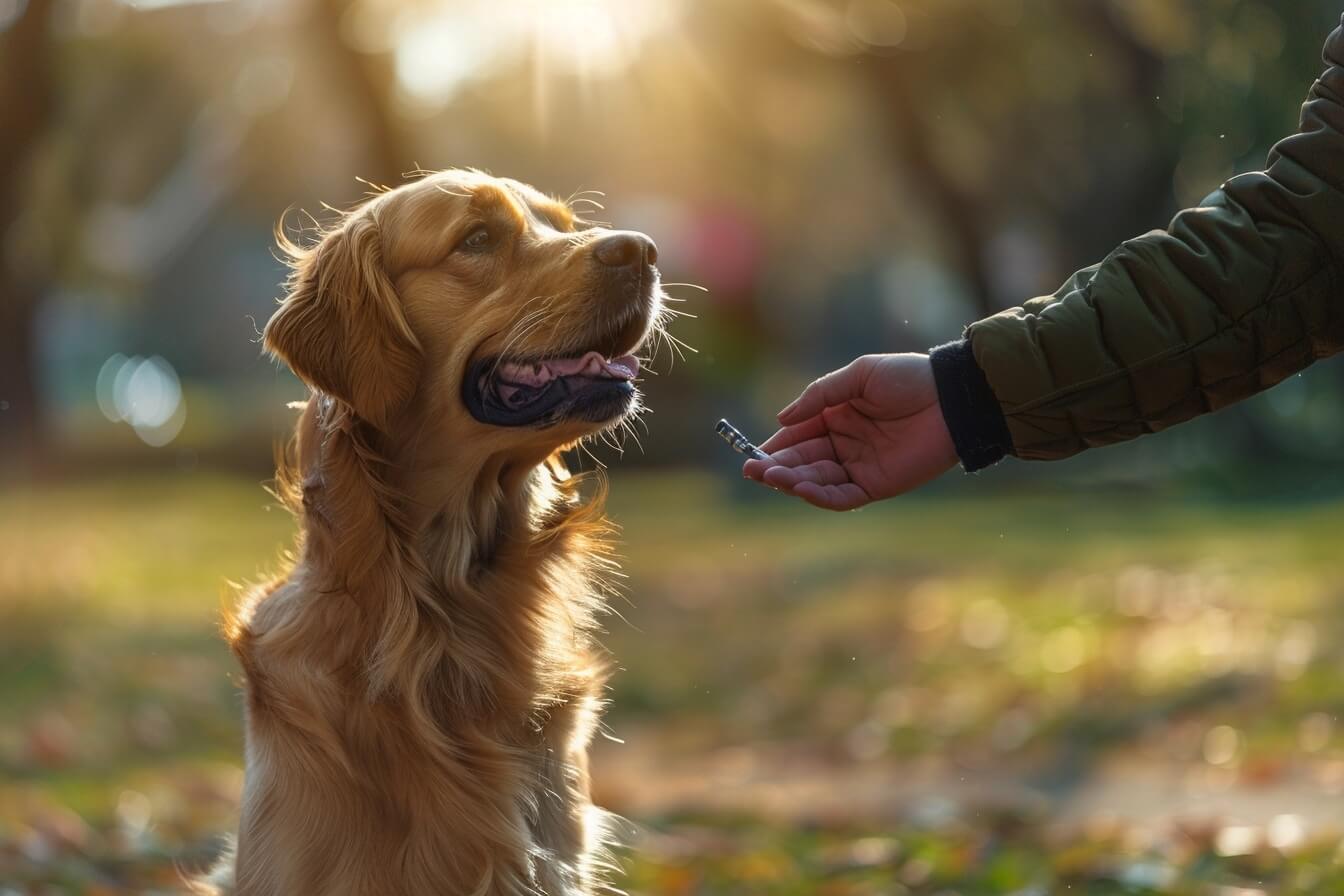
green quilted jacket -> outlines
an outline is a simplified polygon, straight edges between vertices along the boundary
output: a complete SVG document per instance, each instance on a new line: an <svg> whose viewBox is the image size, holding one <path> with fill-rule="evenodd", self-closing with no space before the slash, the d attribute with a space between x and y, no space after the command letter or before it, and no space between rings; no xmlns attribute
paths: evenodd
<svg viewBox="0 0 1344 896"><path fill-rule="evenodd" d="M1197 207L1180 212L1167 228L1127 241L1100 263L1075 274L1059 291L970 325L962 340L931 350L941 405L964 466L973 471L1010 454L1027 459L1056 459L1160 430L1247 397L1344 348L1344 27L1329 37L1323 55L1328 67L1313 86L1303 108L1299 133L1276 144L1265 170L1233 177Z"/></svg>

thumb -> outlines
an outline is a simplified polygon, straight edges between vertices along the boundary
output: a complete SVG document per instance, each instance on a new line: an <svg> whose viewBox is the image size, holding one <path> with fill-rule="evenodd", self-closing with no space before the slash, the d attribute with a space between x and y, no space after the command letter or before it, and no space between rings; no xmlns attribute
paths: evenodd
<svg viewBox="0 0 1344 896"><path fill-rule="evenodd" d="M791 425L814 417L827 407L841 405L862 395L874 358L865 354L844 367L829 373L812 382L797 399L778 414L778 420L783 425Z"/></svg>

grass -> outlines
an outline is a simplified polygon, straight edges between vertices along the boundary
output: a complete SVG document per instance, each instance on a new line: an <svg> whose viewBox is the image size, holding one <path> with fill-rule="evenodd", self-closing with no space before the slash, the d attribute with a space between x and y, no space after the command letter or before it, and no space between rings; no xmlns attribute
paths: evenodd
<svg viewBox="0 0 1344 896"><path fill-rule="evenodd" d="M624 855L624 889L643 894L1142 893L1187 894L1344 892L1344 871L1328 826L1344 782L1344 745L1335 729L1344 701L1337 556L1344 504L1194 503L1142 494L914 498L838 517L746 490L729 475L618 475L610 509L623 528L630 601L617 603L605 641L618 663L608 728L625 743L599 742L595 757L599 800L632 820L633 848ZM241 778L237 683L215 626L231 582L261 576L288 544L292 523L255 482L201 475L161 475L22 489L0 496L0 557L0 893L172 892L180 867L201 867L231 825Z"/></svg>

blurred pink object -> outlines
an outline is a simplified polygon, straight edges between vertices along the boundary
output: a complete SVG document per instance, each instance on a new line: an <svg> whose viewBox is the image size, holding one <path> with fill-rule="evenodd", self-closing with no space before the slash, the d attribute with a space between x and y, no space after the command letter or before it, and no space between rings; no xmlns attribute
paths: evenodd
<svg viewBox="0 0 1344 896"><path fill-rule="evenodd" d="M695 209L687 242L690 267L695 279L710 290L710 298L723 304L745 304L757 281L763 256L761 230L754 220L740 207L723 201L703 205Z"/></svg>

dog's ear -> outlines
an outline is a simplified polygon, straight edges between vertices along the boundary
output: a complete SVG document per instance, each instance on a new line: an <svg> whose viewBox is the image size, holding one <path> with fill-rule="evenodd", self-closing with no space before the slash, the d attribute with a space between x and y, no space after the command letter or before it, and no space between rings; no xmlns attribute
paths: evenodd
<svg viewBox="0 0 1344 896"><path fill-rule="evenodd" d="M420 348L404 317L397 294L384 267L377 224L366 214L356 214L325 236L314 248L297 248L280 235L281 246L289 253L291 270L285 299L264 328L264 348L283 361L308 385L350 405L355 414L383 430L414 393L420 361Z"/></svg>

